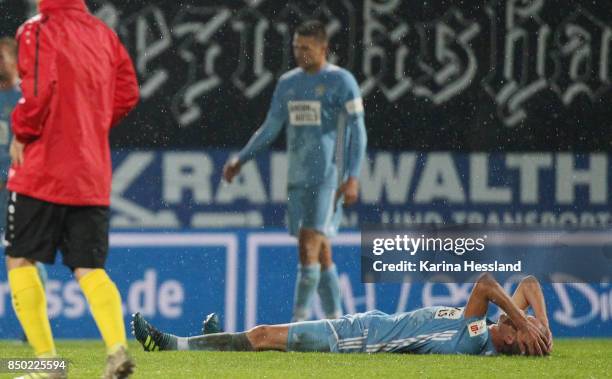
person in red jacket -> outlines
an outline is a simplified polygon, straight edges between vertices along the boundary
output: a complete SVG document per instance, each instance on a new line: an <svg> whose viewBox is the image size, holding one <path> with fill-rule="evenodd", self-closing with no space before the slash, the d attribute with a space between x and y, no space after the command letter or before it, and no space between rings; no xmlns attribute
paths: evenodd
<svg viewBox="0 0 612 379"><path fill-rule="evenodd" d="M41 0L39 4L40 13L19 27L16 38L19 44L18 68L21 79L22 96L12 114L13 139L10 150L12 162L8 182L9 195L5 241L8 273L14 309L31 345L38 357L52 357L57 355L46 311L46 298L35 268L35 262L54 263L57 249L62 252L63 263L72 270L88 302L93 316L107 348L108 356L105 378L122 378L131 375L134 365L128 354L120 294L104 269L108 248L109 210L112 173L108 135L110 130L134 108L139 98L138 83L131 59L115 33L102 22L90 14L83 0Z"/></svg>

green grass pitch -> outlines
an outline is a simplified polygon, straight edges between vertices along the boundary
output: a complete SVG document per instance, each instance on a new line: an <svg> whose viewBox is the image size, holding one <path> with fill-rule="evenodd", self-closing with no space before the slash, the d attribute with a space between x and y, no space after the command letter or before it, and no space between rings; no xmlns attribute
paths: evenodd
<svg viewBox="0 0 612 379"><path fill-rule="evenodd" d="M145 353L136 342L130 342L131 351L137 363L135 378L331 378L394 378L398 377L463 378L521 377L537 378L541 377L560 378L612 378L612 339L557 339L553 355L545 358L511 357L439 356L430 355L426 356L391 354L337 354L264 352L260 353L204 352L177 352ZM70 361L69 378L97 378L102 374L104 359L103 345L100 341L78 340L60 340L57 344L61 355ZM31 351L28 346L12 341L0 341L0 357L31 357ZM6 374L0 374L0 378L13 377Z"/></svg>

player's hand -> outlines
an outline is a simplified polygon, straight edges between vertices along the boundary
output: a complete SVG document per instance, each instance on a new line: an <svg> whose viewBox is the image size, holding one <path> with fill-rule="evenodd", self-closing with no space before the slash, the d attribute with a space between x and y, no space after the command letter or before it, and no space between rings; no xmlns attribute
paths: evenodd
<svg viewBox="0 0 612 379"><path fill-rule="evenodd" d="M11 142L10 149L10 151L9 151L12 163L16 165L17 166L21 166L19 165L23 164L24 158L24 150L25 144L24 144L20 142L15 138L13 138Z"/></svg>
<svg viewBox="0 0 612 379"><path fill-rule="evenodd" d="M544 326L545 330L546 342L547 343L548 353L552 352L553 346L553 338L552 333L550 329L547 325Z"/></svg>
<svg viewBox="0 0 612 379"><path fill-rule="evenodd" d="M549 353L549 351L546 337L538 327L529 322L525 322L522 327L518 329L516 335L518 344L522 354L527 354L531 356L542 356Z"/></svg>
<svg viewBox="0 0 612 379"><path fill-rule="evenodd" d="M358 197L359 184L357 179L353 177L350 177L337 189L334 203L337 203L337 201L342 195L344 198L344 206L349 206L353 204L357 201Z"/></svg>
<svg viewBox="0 0 612 379"><path fill-rule="evenodd" d="M232 183L234 177L240 173L241 168L241 164L238 159L239 158L233 158L229 160L228 160L224 166L223 171L223 179L229 183Z"/></svg>

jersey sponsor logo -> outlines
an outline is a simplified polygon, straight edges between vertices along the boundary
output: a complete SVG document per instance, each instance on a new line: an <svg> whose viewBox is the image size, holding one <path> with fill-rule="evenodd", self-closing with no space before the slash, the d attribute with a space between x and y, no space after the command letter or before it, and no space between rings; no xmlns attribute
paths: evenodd
<svg viewBox="0 0 612 379"><path fill-rule="evenodd" d="M480 335L486 332L486 323L484 319L482 320L475 321L467 325L470 337L475 337Z"/></svg>
<svg viewBox="0 0 612 379"><path fill-rule="evenodd" d="M290 123L295 126L315 125L320 127L321 123L321 101L288 101L288 107L290 119Z"/></svg>
<svg viewBox="0 0 612 379"><path fill-rule="evenodd" d="M360 113L364 111L363 101L361 97L360 97L349 101L345 103L346 110L348 114L356 114Z"/></svg>
<svg viewBox="0 0 612 379"><path fill-rule="evenodd" d="M315 93L317 97L321 97L325 94L326 88L326 86L322 84L320 85L318 85L315 89Z"/></svg>
<svg viewBox="0 0 612 379"><path fill-rule="evenodd" d="M435 319L460 319L463 314L463 308L453 307L447 307L437 310L434 316Z"/></svg>

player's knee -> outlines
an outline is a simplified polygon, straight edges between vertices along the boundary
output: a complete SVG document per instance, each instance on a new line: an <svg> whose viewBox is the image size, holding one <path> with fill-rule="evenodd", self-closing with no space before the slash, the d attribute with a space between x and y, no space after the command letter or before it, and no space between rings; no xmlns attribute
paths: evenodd
<svg viewBox="0 0 612 379"><path fill-rule="evenodd" d="M300 263L303 265L312 265L318 263L319 259L318 259L317 255L305 250L300 250Z"/></svg>
<svg viewBox="0 0 612 379"><path fill-rule="evenodd" d="M93 271L95 269L87 268L75 268L73 271L73 273L76 279L79 280L86 275Z"/></svg>
<svg viewBox="0 0 612 379"><path fill-rule="evenodd" d="M320 260L321 269L322 271L326 271L333 267L333 260L329 259L325 260L326 259L321 259L323 260Z"/></svg>
<svg viewBox="0 0 612 379"><path fill-rule="evenodd" d="M326 249L324 248L321 252L319 256L319 262L321 265L321 269L325 270L329 269L333 264L333 259L331 249Z"/></svg>
<svg viewBox="0 0 612 379"><path fill-rule="evenodd" d="M35 262L31 260L24 258L20 257L16 257L6 256L6 263L7 271L9 271L13 269L35 265Z"/></svg>
<svg viewBox="0 0 612 379"><path fill-rule="evenodd" d="M301 231L299 241L299 246L300 262L303 264L314 264L318 262L321 249L321 242L318 236L315 232L309 231Z"/></svg>
<svg viewBox="0 0 612 379"><path fill-rule="evenodd" d="M254 349L257 349L262 347L265 345L266 341L270 336L270 326L266 325L260 325L253 328L248 332L247 336Z"/></svg>

